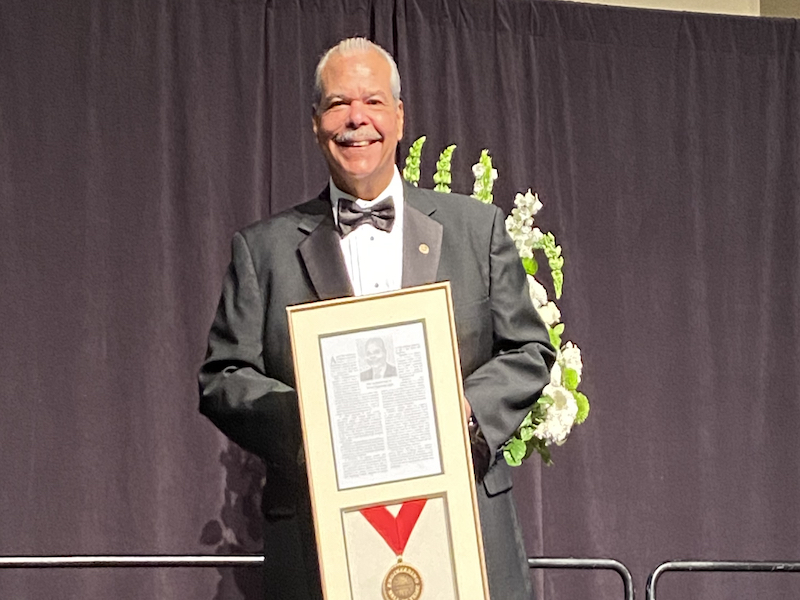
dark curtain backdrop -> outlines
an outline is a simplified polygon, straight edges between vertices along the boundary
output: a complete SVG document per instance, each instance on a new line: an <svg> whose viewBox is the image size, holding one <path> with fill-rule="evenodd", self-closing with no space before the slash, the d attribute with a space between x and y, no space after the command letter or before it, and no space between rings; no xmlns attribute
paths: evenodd
<svg viewBox="0 0 800 600"><path fill-rule="evenodd" d="M470 191L470 168L483 148L491 148L499 174L495 201L508 211L516 191L537 190L545 206L539 221L556 234L568 259L562 308L568 334L585 351L585 390L594 404L590 418L555 455L552 469L533 463L518 470L515 491L532 556L616 557L632 569L640 595L648 572L669 558L799 560L800 390L800 38L797 21L671 13L527 0L165 0L156 2L0 0L0 555L257 552L260 547L259 489L264 475L257 461L231 444L197 413L196 379L234 230L312 196L327 182L310 130L310 82L319 53L346 35L368 35L396 54L403 79L407 129L403 147L427 133L423 180L429 187L438 150L455 142L455 190ZM0 598L258 599L259 570L141 570L0 571ZM790 575L702 575L665 576L659 598L796 598L800 583ZM623 589L615 574L549 571L536 579L541 599L620 598Z"/></svg>

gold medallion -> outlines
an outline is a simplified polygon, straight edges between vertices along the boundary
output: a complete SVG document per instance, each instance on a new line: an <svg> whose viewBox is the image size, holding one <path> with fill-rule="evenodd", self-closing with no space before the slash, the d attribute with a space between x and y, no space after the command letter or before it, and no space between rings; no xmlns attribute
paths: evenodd
<svg viewBox="0 0 800 600"><path fill-rule="evenodd" d="M406 563L398 562L389 571L383 580L382 591L384 600L418 600L422 592L422 580L417 570Z"/></svg>

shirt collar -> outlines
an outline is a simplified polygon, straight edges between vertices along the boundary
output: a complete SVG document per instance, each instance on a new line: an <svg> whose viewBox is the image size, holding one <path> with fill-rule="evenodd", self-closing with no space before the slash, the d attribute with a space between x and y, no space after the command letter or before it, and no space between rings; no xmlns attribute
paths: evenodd
<svg viewBox="0 0 800 600"><path fill-rule="evenodd" d="M386 197L391 196L394 202L396 215L399 215L403 209L404 190L403 183L399 170L395 164L392 179L389 184L374 200L370 201L359 199L339 189L334 182L332 178L329 179L330 198L332 207L334 222L338 228L338 203L340 198L350 199L354 201L360 206L365 207ZM398 216L395 217L397 222Z"/></svg>

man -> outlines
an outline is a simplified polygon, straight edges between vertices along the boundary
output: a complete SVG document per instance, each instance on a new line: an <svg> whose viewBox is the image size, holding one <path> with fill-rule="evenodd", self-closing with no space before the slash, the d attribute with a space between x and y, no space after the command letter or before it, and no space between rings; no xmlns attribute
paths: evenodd
<svg viewBox="0 0 800 600"><path fill-rule="evenodd" d="M360 381L367 381L397 376L397 371L395 366L388 362L386 348L384 339L375 337L377 338L371 338L366 341L364 350L366 362L369 368L360 373Z"/></svg>
<svg viewBox="0 0 800 600"><path fill-rule="evenodd" d="M266 587L269 600L319 600L321 593L287 323L286 306L324 299L380 292L438 281L450 280L466 399L488 447L478 497L490 590L494 600L529 600L531 592L521 533L512 500L510 469L497 454L547 384L554 355L546 331L529 300L525 275L499 209L462 196L439 194L404 184L395 165L396 146L403 134L404 114L397 68L389 53L362 38L343 41L325 54L317 67L313 129L330 171L330 185L315 199L238 232L232 241L232 259L210 335L207 356L200 373L200 410L236 443L264 458L268 470L264 492Z"/></svg>

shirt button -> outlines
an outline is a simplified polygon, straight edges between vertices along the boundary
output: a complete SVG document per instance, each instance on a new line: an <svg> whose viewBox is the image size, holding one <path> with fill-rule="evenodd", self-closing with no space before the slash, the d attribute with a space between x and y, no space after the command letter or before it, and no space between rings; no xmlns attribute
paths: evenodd
<svg viewBox="0 0 800 600"><path fill-rule="evenodd" d="M379 286L378 282L377 284L376 282L374 285L375 288L378 288Z"/></svg>
<svg viewBox="0 0 800 600"><path fill-rule="evenodd" d="M374 241L374 236L371 236L370 239L370 241Z"/></svg>

